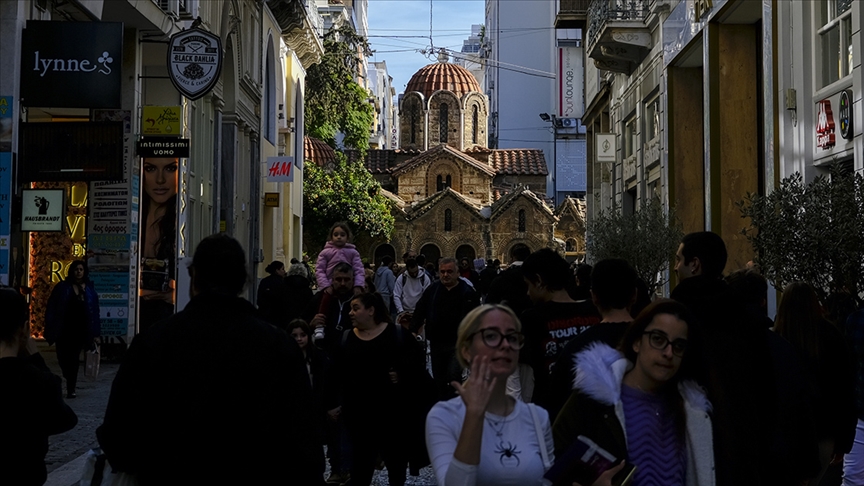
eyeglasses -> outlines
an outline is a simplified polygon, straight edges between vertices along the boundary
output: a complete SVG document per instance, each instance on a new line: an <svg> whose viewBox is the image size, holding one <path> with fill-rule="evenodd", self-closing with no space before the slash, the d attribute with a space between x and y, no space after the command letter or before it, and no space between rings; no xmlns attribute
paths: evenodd
<svg viewBox="0 0 864 486"><path fill-rule="evenodd" d="M659 331L647 331L642 334L649 336L649 343L652 348L664 352L667 346L671 345L673 355L680 357L682 357L687 349L688 343L686 339L677 339L674 341L670 341L664 333Z"/></svg>
<svg viewBox="0 0 864 486"><path fill-rule="evenodd" d="M502 341L506 339L511 348L518 350L523 347L525 339L523 333L515 332L508 334L504 334L496 329L488 328L473 332L470 337L472 340L475 335L480 334L483 342L487 346L491 348L497 348L501 345Z"/></svg>

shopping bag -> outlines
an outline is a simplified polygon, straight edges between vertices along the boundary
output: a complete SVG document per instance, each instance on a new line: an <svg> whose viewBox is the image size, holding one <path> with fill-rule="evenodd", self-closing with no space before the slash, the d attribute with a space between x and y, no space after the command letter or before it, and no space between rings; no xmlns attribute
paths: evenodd
<svg viewBox="0 0 864 486"><path fill-rule="evenodd" d="M130 474L121 472L115 472L107 461L105 454L102 453L100 448L96 448L88 451L81 478L75 486L137 486L138 484L136 477Z"/></svg>
<svg viewBox="0 0 864 486"><path fill-rule="evenodd" d="M85 360L85 378L91 380L96 380L98 376L100 364L100 350L98 346L95 346L93 350L89 350L85 352L86 359Z"/></svg>

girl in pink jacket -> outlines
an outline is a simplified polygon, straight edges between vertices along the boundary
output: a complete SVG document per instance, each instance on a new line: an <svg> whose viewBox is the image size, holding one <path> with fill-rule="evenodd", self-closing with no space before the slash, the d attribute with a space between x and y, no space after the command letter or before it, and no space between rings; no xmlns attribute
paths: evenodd
<svg viewBox="0 0 864 486"><path fill-rule="evenodd" d="M316 266L316 275L318 288L332 294L331 280L330 278L334 267L341 262L346 262L352 265L354 272L354 281L355 293L361 292L365 283L365 274L360 255L354 245L350 243L352 235L346 222L337 222L330 228L329 239L324 248L319 254Z"/></svg>

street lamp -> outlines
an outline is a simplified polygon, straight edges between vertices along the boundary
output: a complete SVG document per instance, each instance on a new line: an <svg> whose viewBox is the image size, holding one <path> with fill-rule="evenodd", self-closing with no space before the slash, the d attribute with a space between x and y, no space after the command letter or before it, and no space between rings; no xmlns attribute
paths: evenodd
<svg viewBox="0 0 864 486"><path fill-rule="evenodd" d="M538 115L545 122L551 122L553 129L553 174L552 178L553 186L553 203L556 208L558 204L557 193L557 150L558 128L558 120L555 114L542 113Z"/></svg>

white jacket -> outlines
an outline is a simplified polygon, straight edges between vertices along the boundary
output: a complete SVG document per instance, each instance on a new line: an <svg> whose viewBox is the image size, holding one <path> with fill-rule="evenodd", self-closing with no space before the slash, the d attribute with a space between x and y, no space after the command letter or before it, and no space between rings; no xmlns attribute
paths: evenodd
<svg viewBox="0 0 864 486"><path fill-rule="evenodd" d="M417 303L425 290L431 283L431 278L421 269L416 278L411 277L406 268L396 279L393 295L396 308L399 313L407 311L410 312L414 311Z"/></svg>
<svg viewBox="0 0 864 486"><path fill-rule="evenodd" d="M574 366L575 370L574 389L578 390L599 403L613 406L618 420L624 432L626 444L627 438L621 393L622 382L625 372L633 366L616 350L603 343L596 343L574 356ZM686 417L687 476L686 486L715 486L712 424L709 415L711 405L701 387L693 381L679 382L678 389L683 399Z"/></svg>

